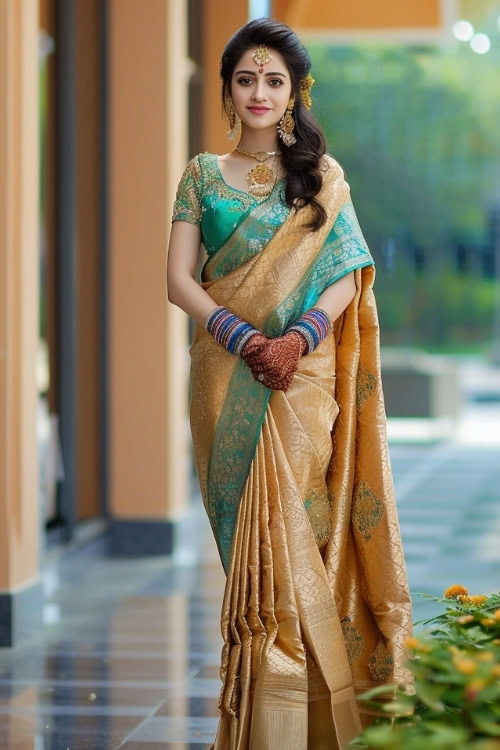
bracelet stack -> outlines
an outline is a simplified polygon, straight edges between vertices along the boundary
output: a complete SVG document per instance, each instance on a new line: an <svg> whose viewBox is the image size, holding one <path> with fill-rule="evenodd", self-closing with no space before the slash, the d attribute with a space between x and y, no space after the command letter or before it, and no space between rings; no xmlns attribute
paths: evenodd
<svg viewBox="0 0 500 750"><path fill-rule="evenodd" d="M251 337L259 332L256 328L246 321L242 319L223 306L219 306L212 311L208 317L205 325L206 329L214 338L219 344L235 355L240 355L245 345Z"/></svg>
<svg viewBox="0 0 500 750"><path fill-rule="evenodd" d="M305 339L307 343L307 349L304 354L310 354L327 336L333 329L332 321L328 313L320 308L311 308L298 319L286 332L295 331L301 334Z"/></svg>

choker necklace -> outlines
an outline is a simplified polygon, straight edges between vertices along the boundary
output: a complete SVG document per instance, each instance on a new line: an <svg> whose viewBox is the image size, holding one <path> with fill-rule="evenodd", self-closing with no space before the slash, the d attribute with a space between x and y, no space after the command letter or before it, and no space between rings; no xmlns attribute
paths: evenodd
<svg viewBox="0 0 500 750"><path fill-rule="evenodd" d="M266 197L270 195L276 183L276 173L269 167L263 163L267 161L272 157L278 156L281 152L280 151L266 152L265 151L251 152L235 147L232 152L255 159L259 163L248 172L247 177L249 185L248 192L257 197Z"/></svg>

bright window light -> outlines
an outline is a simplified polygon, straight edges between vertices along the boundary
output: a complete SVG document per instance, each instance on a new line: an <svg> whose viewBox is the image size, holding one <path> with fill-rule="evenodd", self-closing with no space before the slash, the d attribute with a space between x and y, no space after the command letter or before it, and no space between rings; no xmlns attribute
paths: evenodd
<svg viewBox="0 0 500 750"><path fill-rule="evenodd" d="M453 24L452 30L453 34L458 40L463 41L469 41L472 37L474 33L474 29L472 24L466 20L459 20Z"/></svg>
<svg viewBox="0 0 500 750"><path fill-rule="evenodd" d="M475 33L470 42L471 49L475 52L479 54L483 54L487 53L490 49L491 45L490 38L486 34L482 33Z"/></svg>

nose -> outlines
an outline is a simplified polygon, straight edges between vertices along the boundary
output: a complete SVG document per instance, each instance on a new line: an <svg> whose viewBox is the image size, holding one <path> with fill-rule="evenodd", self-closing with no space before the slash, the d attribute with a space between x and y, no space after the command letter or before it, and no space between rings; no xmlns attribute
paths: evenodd
<svg viewBox="0 0 500 750"><path fill-rule="evenodd" d="M266 99L265 86L266 82L263 75L258 75L256 79L256 84L252 95L252 99L257 102L261 102Z"/></svg>

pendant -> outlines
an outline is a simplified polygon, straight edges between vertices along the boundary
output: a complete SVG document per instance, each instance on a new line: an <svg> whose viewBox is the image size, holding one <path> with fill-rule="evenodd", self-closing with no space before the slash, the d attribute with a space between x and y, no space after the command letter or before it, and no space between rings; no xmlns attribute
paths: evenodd
<svg viewBox="0 0 500 750"><path fill-rule="evenodd" d="M249 184L249 191L252 195L261 197L269 195L271 193L274 186L274 180L275 176L273 170L263 164L259 164L249 171L247 177Z"/></svg>

